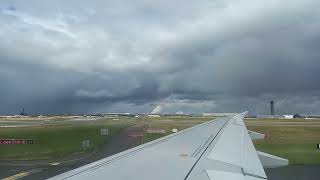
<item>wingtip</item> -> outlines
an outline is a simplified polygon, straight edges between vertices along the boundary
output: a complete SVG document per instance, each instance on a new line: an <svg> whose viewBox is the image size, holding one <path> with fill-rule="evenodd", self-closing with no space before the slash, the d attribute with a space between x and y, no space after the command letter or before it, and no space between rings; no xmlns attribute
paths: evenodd
<svg viewBox="0 0 320 180"><path fill-rule="evenodd" d="M240 114L238 115L243 118L248 114L248 111L246 111Z"/></svg>
<svg viewBox="0 0 320 180"><path fill-rule="evenodd" d="M234 118L237 118L244 119L244 118L248 113L248 111L245 111L245 112L235 115Z"/></svg>

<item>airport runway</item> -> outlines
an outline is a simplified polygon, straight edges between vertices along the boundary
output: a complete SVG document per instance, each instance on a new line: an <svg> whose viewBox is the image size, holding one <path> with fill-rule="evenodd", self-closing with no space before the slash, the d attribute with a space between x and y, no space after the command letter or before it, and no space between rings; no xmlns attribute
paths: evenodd
<svg viewBox="0 0 320 180"><path fill-rule="evenodd" d="M102 118L93 118L95 119L86 118L78 119L80 118L76 119L69 119L57 121L53 120L46 120L48 121L40 120L4 120L0 119L0 129L3 128L8 128L27 127L38 127L47 126L72 125L78 125L85 124L96 123L102 120L106 120Z"/></svg>
<svg viewBox="0 0 320 180"><path fill-rule="evenodd" d="M271 122L265 121L257 121L252 120L248 121L245 121L247 126L295 126L312 127L319 127L320 125L320 121L301 122L290 121L286 122L275 122L269 121Z"/></svg>

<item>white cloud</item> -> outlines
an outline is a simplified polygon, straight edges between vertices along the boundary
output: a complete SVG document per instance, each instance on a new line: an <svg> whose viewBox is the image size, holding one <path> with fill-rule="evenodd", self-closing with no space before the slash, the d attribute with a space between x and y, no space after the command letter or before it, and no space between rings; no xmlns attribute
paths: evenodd
<svg viewBox="0 0 320 180"><path fill-rule="evenodd" d="M77 38L76 34L72 32L68 29L69 25L68 23L61 18L53 19L55 20L49 19L43 19L31 16L27 14L20 12L16 10L2 10L2 13L5 15L16 17L17 19L26 24L34 26L38 26L46 30L53 31L64 34L65 35L70 38L74 38L73 39Z"/></svg>
<svg viewBox="0 0 320 180"><path fill-rule="evenodd" d="M162 113L163 109L161 105L158 106L152 110L150 114L158 114Z"/></svg>

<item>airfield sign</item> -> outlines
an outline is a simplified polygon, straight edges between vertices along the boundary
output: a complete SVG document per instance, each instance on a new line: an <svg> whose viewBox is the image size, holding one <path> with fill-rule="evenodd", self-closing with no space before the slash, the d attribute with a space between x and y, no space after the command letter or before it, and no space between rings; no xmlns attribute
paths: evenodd
<svg viewBox="0 0 320 180"><path fill-rule="evenodd" d="M34 144L34 140L32 139L0 139L0 145L8 145L12 144L10 145L25 144Z"/></svg>
<svg viewBox="0 0 320 180"><path fill-rule="evenodd" d="M150 129L146 129L145 132L145 133L150 134L165 134L166 132L166 130L164 129L156 129L148 128Z"/></svg>
<svg viewBox="0 0 320 180"><path fill-rule="evenodd" d="M108 135L108 129L106 128L102 128L104 129L100 129L102 130L100 131L102 136L104 136Z"/></svg>
<svg viewBox="0 0 320 180"><path fill-rule="evenodd" d="M85 140L83 141L82 142L82 149L85 150L89 148L90 146L90 140Z"/></svg>

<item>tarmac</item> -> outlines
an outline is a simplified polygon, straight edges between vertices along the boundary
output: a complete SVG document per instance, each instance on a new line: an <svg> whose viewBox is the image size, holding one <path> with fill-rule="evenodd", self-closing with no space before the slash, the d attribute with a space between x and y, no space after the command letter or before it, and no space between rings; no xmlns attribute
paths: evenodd
<svg viewBox="0 0 320 180"><path fill-rule="evenodd" d="M268 180L319 180L320 178L320 166L305 166L299 165L301 166L289 166L278 168L269 169L265 169L266 175L267 173Z"/></svg>

